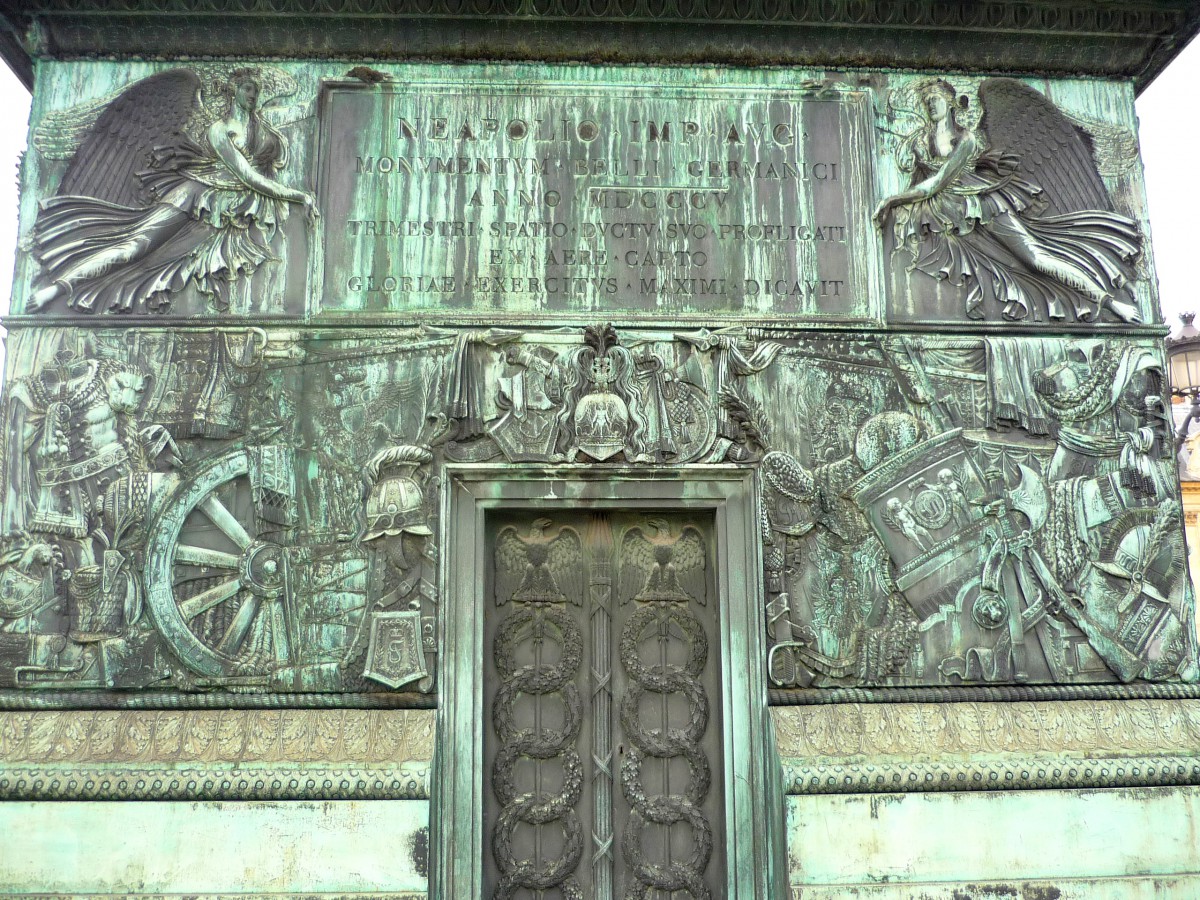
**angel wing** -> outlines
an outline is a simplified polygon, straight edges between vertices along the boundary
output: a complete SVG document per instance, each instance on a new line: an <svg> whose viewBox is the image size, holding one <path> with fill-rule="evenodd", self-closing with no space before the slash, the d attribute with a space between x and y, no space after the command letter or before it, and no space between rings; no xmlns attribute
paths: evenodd
<svg viewBox="0 0 1200 900"><path fill-rule="evenodd" d="M564 526L548 545L547 566L558 589L576 606L582 606L585 585L584 572L584 560L582 542L578 533L574 528Z"/></svg>
<svg viewBox="0 0 1200 900"><path fill-rule="evenodd" d="M675 566L677 579L681 588L703 606L707 603L706 553L703 535L696 527L690 525L683 527L680 538L674 543L672 561Z"/></svg>
<svg viewBox="0 0 1200 900"><path fill-rule="evenodd" d="M200 78L189 69L173 69L142 80L129 87L107 106L84 135L59 187L59 195L85 196L128 207L139 207L149 202L137 173L147 168L152 152L159 148L175 145L184 140L188 124L200 107Z"/></svg>
<svg viewBox="0 0 1200 900"><path fill-rule="evenodd" d="M495 602L498 607L508 603L521 585L529 565L525 543L514 526L507 526L500 531L496 538L494 551L495 593Z"/></svg>
<svg viewBox="0 0 1200 900"><path fill-rule="evenodd" d="M626 531L622 541L619 562L618 594L620 603L624 605L643 590L655 565L653 546L640 527L636 526Z"/></svg>
<svg viewBox="0 0 1200 900"><path fill-rule="evenodd" d="M1048 213L1057 215L1084 210L1112 210L1112 204L1095 162L1090 136L1071 122L1047 97L1014 78L991 78L981 83L978 94L983 111L980 126L992 148L1012 154L1019 159L1022 172L1043 188Z"/></svg>
<svg viewBox="0 0 1200 900"><path fill-rule="evenodd" d="M77 150L107 106L121 94L122 90L116 90L98 98L46 114L33 131L31 141L36 151L44 158L54 160L65 160L70 158Z"/></svg>
<svg viewBox="0 0 1200 900"><path fill-rule="evenodd" d="M1115 177L1120 176L1134 169L1139 159L1137 135L1130 129L1101 120L1070 113L1069 120L1087 136L1100 174Z"/></svg>

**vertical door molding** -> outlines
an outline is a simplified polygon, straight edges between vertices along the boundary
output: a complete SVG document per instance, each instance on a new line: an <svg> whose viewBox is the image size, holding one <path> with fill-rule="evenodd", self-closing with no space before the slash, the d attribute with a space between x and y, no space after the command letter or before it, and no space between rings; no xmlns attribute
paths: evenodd
<svg viewBox="0 0 1200 900"><path fill-rule="evenodd" d="M756 475L753 469L724 466L693 466L677 469L564 467L529 469L464 464L444 469L441 548L440 691L432 799L433 860L431 898L483 898L484 829L483 820L485 704L483 694L484 649L483 620L486 561L485 517L492 510L708 510L714 519L722 681L722 742L726 800L725 820L716 839L725 842L729 900L766 900L780 896L785 888L782 773L774 744L767 702L761 554Z"/></svg>

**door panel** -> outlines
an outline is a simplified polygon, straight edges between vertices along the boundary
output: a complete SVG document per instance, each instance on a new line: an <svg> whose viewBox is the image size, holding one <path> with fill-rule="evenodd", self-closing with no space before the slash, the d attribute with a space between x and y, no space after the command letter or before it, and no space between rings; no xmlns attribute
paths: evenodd
<svg viewBox="0 0 1200 900"><path fill-rule="evenodd" d="M485 660L484 884L491 897L585 898L723 896L725 883L718 629L711 519L684 513L502 512L488 519L489 565L484 628Z"/></svg>

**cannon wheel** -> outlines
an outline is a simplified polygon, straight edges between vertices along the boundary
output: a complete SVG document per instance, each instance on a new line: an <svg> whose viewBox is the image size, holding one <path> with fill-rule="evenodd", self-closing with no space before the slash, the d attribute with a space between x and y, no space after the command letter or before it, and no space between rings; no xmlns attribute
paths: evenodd
<svg viewBox="0 0 1200 900"><path fill-rule="evenodd" d="M249 481L250 462L247 450L238 450L222 456L201 469L167 500L149 535L145 570L148 606L157 628L188 668L201 675L211 677L260 676L288 661L288 640L283 608L288 585L288 558L284 547L263 536L254 508ZM270 649L264 656L264 644L269 641Z"/></svg>

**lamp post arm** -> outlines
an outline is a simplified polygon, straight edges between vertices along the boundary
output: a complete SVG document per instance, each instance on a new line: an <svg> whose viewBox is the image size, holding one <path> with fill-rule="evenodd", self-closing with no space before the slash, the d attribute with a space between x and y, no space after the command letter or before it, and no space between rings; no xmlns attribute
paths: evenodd
<svg viewBox="0 0 1200 900"><path fill-rule="evenodd" d="M1193 391L1191 394L1191 407L1186 417L1179 425L1175 432L1176 448L1180 448L1188 436L1188 432L1193 421L1200 420L1200 391Z"/></svg>

